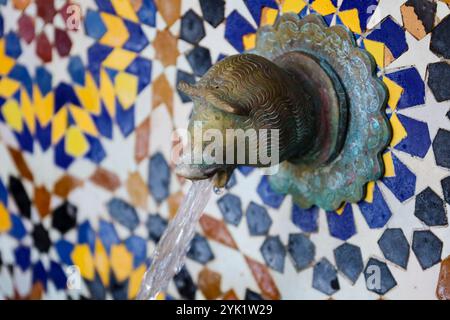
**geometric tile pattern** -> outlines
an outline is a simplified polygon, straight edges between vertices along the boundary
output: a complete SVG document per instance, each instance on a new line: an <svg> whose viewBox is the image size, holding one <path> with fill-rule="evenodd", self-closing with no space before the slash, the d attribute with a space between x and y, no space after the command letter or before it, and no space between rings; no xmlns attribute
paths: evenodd
<svg viewBox="0 0 450 320"><path fill-rule="evenodd" d="M225 57L255 47L255 31L260 26L273 24L278 15L292 11L302 17L311 13L321 14L329 25L344 25L354 33L357 44L372 53L376 62L378 75L389 90L387 113L393 130L392 140L383 155L385 170L382 180L367 185L365 198L357 204L347 204L332 213L317 208L303 209L294 204L291 197L277 194L258 170L244 167L237 169L223 194L213 195L198 226L185 265L172 281L167 294L160 298L221 299L388 298L449 298L448 258L450 254L448 220L450 205L450 140L449 43L450 9L448 1L336 0L106 0L27 1L0 0L0 299L81 299L131 299L135 297L152 253L169 221L175 214L189 183L175 175L170 160L172 131L176 128L185 127L193 105L189 98L175 89L178 81L195 82L214 64ZM67 287L72 265L76 265L82 277L79 290ZM379 270L379 283L371 276Z"/></svg>

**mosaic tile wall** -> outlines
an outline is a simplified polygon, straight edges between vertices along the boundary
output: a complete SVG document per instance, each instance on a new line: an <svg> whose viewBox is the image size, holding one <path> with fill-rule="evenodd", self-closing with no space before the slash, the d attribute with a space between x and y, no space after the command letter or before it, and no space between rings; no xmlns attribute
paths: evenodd
<svg viewBox="0 0 450 320"><path fill-rule="evenodd" d="M193 103L174 88L181 79L192 83L205 73L212 64L226 56L254 46L256 27L272 23L280 13L295 12L302 16L312 13L321 13L328 24L343 24L353 31L359 45L374 54L379 70L379 76L391 91L387 111L393 129L393 139L384 155L386 170L383 180L368 185L366 198L358 204L348 204L336 212L325 212L316 208L304 210L293 204L291 198L274 193L258 171L243 167L236 171L224 194L213 196L200 222L185 266L172 282L165 298L210 299L375 299L450 298L450 232L447 213L450 208L450 12L448 0L226 0L0 0L0 299L81 299L130 299L135 297L150 254L190 184L174 175L170 161L171 135L174 128L186 126ZM82 277L80 290L68 289L66 267L77 264ZM375 289L365 286L371 266L379 266L382 274L380 286ZM72 19L77 12L81 13L81 21Z"/></svg>

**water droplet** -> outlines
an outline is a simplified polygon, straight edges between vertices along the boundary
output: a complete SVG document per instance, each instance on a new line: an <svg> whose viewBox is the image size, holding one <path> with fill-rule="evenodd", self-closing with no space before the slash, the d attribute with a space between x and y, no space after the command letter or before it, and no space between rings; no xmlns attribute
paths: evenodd
<svg viewBox="0 0 450 320"><path fill-rule="evenodd" d="M223 194L224 190L224 188L214 187L213 190L216 195L220 195Z"/></svg>

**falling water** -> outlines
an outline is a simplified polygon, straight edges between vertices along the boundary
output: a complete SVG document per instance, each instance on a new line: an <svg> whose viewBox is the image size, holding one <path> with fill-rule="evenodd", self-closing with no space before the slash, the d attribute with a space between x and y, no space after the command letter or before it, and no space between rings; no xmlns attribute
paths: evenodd
<svg viewBox="0 0 450 320"><path fill-rule="evenodd" d="M165 292L171 279L182 268L191 241L194 236L196 226L207 203L211 195L213 187L212 179L208 180L194 181L190 189L179 208L176 216L172 219L160 240L154 252L150 268L146 272L137 299L142 300L155 299L159 292Z"/></svg>

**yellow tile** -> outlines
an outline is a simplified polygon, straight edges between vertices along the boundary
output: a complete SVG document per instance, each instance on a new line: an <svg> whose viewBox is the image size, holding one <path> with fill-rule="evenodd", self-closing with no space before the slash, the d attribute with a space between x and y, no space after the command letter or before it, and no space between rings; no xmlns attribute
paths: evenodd
<svg viewBox="0 0 450 320"><path fill-rule="evenodd" d="M89 143L84 135L78 127L71 127L67 130L66 134L65 147L65 151L70 155L74 157L80 157L84 155L88 151L89 147Z"/></svg>
<svg viewBox="0 0 450 320"><path fill-rule="evenodd" d="M80 270L80 273L82 277L88 280L93 280L95 275L94 262L90 249L88 244L77 244L72 252L71 257L74 264L77 265Z"/></svg>
<svg viewBox="0 0 450 320"><path fill-rule="evenodd" d="M384 167L385 171L384 176L387 177L395 177L395 168L394 166L391 152L386 152L383 156Z"/></svg>
<svg viewBox="0 0 450 320"><path fill-rule="evenodd" d="M5 42L3 37L1 40L0 38L0 75L7 75L15 65L15 60L5 54Z"/></svg>
<svg viewBox="0 0 450 320"><path fill-rule="evenodd" d="M359 17L357 9L352 9L350 10L342 11L338 13L339 16L343 23L352 31L358 34L361 34L362 32L361 30Z"/></svg>
<svg viewBox="0 0 450 320"><path fill-rule="evenodd" d="M70 105L70 111L73 118L78 127L83 131L93 136L98 136L98 132L96 128L96 126L90 115L85 110L73 105Z"/></svg>
<svg viewBox="0 0 450 320"><path fill-rule="evenodd" d="M68 124L68 116L67 109L62 107L54 117L52 123L52 143L53 145L59 142L66 132Z"/></svg>
<svg viewBox="0 0 450 320"><path fill-rule="evenodd" d="M103 67L107 67L113 69L121 71L124 71L133 61L136 58L137 54L133 52L126 50L118 48L117 48L113 50L103 62Z"/></svg>
<svg viewBox="0 0 450 320"><path fill-rule="evenodd" d="M86 72L85 81L85 87L79 86L75 86L75 90L80 101L82 106L87 110L95 115L99 115L101 111L100 94L98 90L94 80L90 73L91 72Z"/></svg>
<svg viewBox="0 0 450 320"><path fill-rule="evenodd" d="M8 232L11 229L12 225L9 213L2 203L0 201L0 233Z"/></svg>
<svg viewBox="0 0 450 320"><path fill-rule="evenodd" d="M96 239L94 261L95 267L103 284L106 286L110 285L109 284L110 278L110 268L109 259L106 251L100 239Z"/></svg>
<svg viewBox="0 0 450 320"><path fill-rule="evenodd" d="M383 81L388 88L389 92L389 98L388 103L389 107L393 110L395 110L401 97L403 93L404 89L396 83L387 77L383 77Z"/></svg>
<svg viewBox="0 0 450 320"><path fill-rule="evenodd" d="M115 95L114 86L107 73L103 68L100 73L100 94L105 106L109 113L111 117L115 117Z"/></svg>
<svg viewBox="0 0 450 320"><path fill-rule="evenodd" d="M311 6L313 10L324 16L331 14L336 12L336 8L333 4L331 0L316 0Z"/></svg>
<svg viewBox="0 0 450 320"><path fill-rule="evenodd" d="M408 136L407 132L399 120L396 114L394 113L393 113L390 119L391 124L393 133L392 134L392 139L390 145L390 146L394 147L404 139Z"/></svg>
<svg viewBox="0 0 450 320"><path fill-rule="evenodd" d="M385 54L385 45L382 43L377 41L373 41L368 39L364 39L364 43L366 50L370 52L374 57L377 64L380 68L384 68Z"/></svg>
<svg viewBox="0 0 450 320"><path fill-rule="evenodd" d="M5 77L0 80L0 96L7 98L9 98L15 94L20 87L20 83L12 79Z"/></svg>
<svg viewBox="0 0 450 320"><path fill-rule="evenodd" d="M336 211L336 212L338 215L342 215L347 204L348 203L343 203Z"/></svg>
<svg viewBox="0 0 450 320"><path fill-rule="evenodd" d="M53 92L48 93L47 96L43 97L37 85L35 85L33 89L33 93L35 112L38 120L42 127L45 127L51 120L53 116L54 108L54 96Z"/></svg>
<svg viewBox="0 0 450 320"><path fill-rule="evenodd" d="M133 267L133 258L130 252L126 248L124 244L117 245L111 245L111 267L116 277L119 282L123 281L129 277L132 271Z"/></svg>
<svg viewBox="0 0 450 320"><path fill-rule="evenodd" d="M366 187L366 196L364 200L364 201L368 203L372 203L373 201L373 196L375 184L376 183L372 181L368 183Z"/></svg>
<svg viewBox="0 0 450 320"><path fill-rule="evenodd" d="M133 299L136 297L140 287L146 268L145 264L142 264L142 265L133 271L129 279L128 292L128 299Z"/></svg>
<svg viewBox="0 0 450 320"><path fill-rule="evenodd" d="M163 293L158 293L155 300L165 300L165 294Z"/></svg>
<svg viewBox="0 0 450 320"><path fill-rule="evenodd" d="M113 47L121 47L125 44L129 37L128 31L122 19L116 16L103 12L102 11L101 16L104 23L107 31L100 40L100 43L106 45Z"/></svg>
<svg viewBox="0 0 450 320"><path fill-rule="evenodd" d="M129 109L134 103L136 99L137 95L138 86L138 82L137 78L133 75L124 72L120 72L115 79L115 90L119 101L125 110Z"/></svg>
<svg viewBox="0 0 450 320"><path fill-rule="evenodd" d="M298 13L304 9L306 5L306 3L302 0L285 0L281 2L281 9L282 13L292 12L297 13Z"/></svg>
<svg viewBox="0 0 450 320"><path fill-rule="evenodd" d="M262 9L261 16L261 21L260 25L262 26L269 25L273 25L278 15L278 10L272 8L266 7Z"/></svg>
<svg viewBox="0 0 450 320"><path fill-rule="evenodd" d="M256 43L256 34L252 33L253 34L248 34L243 36L243 41L244 49L246 50L250 50L254 48Z"/></svg>
<svg viewBox="0 0 450 320"><path fill-rule="evenodd" d="M134 22L138 22L138 18L130 2L129 1L121 0L111 0L111 2L114 8L117 15Z"/></svg>
<svg viewBox="0 0 450 320"><path fill-rule="evenodd" d="M9 127L10 127L14 130L19 133L21 133L23 129L23 126L22 115L17 101L13 99L9 99L11 100L6 101L1 110L4 118Z"/></svg>
<svg viewBox="0 0 450 320"><path fill-rule="evenodd" d="M28 127L32 135L35 133L35 115L34 108L27 92L24 88L21 91L21 109L24 120Z"/></svg>

